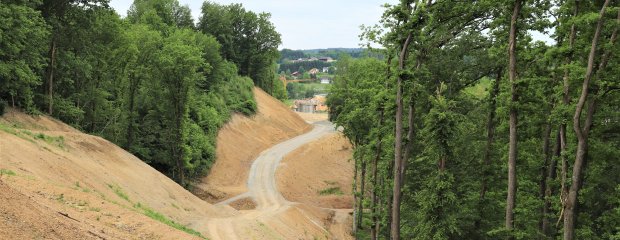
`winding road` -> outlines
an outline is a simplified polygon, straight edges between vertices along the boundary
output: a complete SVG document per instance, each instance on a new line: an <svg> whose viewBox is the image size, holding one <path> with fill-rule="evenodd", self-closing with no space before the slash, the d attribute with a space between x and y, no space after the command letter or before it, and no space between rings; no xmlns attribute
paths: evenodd
<svg viewBox="0 0 620 240"><path fill-rule="evenodd" d="M225 218L213 218L205 220L205 222L195 224L206 224L211 239L220 239L224 240L252 238L245 235L248 226L253 226L258 225L263 227L262 222L286 210L295 203L287 201L280 193L277 188L275 175L277 168L284 156L303 145L335 131L333 124L327 121L313 123L314 127L311 131L280 143L264 151L254 160L250 170L247 185L249 191L216 204L217 205L226 205L241 199L247 198L251 198L257 205L256 209L252 210L239 211L237 215ZM314 224L322 229L322 226L308 218Z"/></svg>

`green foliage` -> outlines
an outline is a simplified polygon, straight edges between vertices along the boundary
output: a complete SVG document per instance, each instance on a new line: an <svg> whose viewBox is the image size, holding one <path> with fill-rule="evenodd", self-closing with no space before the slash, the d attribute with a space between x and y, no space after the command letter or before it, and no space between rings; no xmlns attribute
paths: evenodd
<svg viewBox="0 0 620 240"><path fill-rule="evenodd" d="M297 99L310 98L317 94L324 94L328 93L328 84L310 83L302 83L292 82L287 84L287 96L291 99Z"/></svg>
<svg viewBox="0 0 620 240"><path fill-rule="evenodd" d="M14 176L17 174L13 171L8 169L0 169L0 176L5 175L10 176Z"/></svg>
<svg viewBox="0 0 620 240"><path fill-rule="evenodd" d="M275 96L279 94L274 86L274 78L276 75L276 70L273 66L279 56L278 47L281 43L281 37L270 20L271 15L268 13L255 13L247 10L240 4L221 5L210 1L205 1L202 6L202 15L198 24L198 29L202 32L211 36L215 37L222 46L220 50L225 59L236 64L239 75L250 77L256 86Z"/></svg>
<svg viewBox="0 0 620 240"><path fill-rule="evenodd" d="M340 187L335 186L333 187L329 187L325 189L321 190L318 191L318 194L322 196L325 195L342 195L344 194Z"/></svg>
<svg viewBox="0 0 620 240"><path fill-rule="evenodd" d="M35 88L39 86L42 82L41 77L39 74L46 64L46 60L44 56L47 49L45 43L48 39L49 35L49 28L40 13L29 6L21 5L16 3L2 2L0 6L0 51L0 89L0 108L4 108L6 102L10 102L14 106L18 106L31 113L35 111Z"/></svg>
<svg viewBox="0 0 620 240"><path fill-rule="evenodd" d="M134 208L135 208L146 216L154 220L158 221L176 229L183 231L192 235L197 236L203 239L206 239L201 233L194 230L172 220L162 214L158 212L157 212L145 205L140 203L136 203L135 205L134 203Z"/></svg>
<svg viewBox="0 0 620 240"><path fill-rule="evenodd" d="M7 107L6 105L7 103L3 100L0 99L0 117L4 115L5 112Z"/></svg>
<svg viewBox="0 0 620 240"><path fill-rule="evenodd" d="M252 79L238 75L240 68L222 56L222 45L217 37L195 31L188 6L181 6L177 0L134 1L125 20L108 7L106 1L66 1L62 3L47 0L40 2L14 1L0 3L0 36L4 36L0 42L0 79L0 107L10 104L32 113L43 111L81 130L101 136L123 147L157 169L186 186L189 180L205 175L215 160L217 130L229 119L232 111L252 115L256 110ZM244 12L248 28L261 27L272 32L254 35L253 44L274 40L275 48L279 43L279 36L268 21L268 15ZM262 61L274 55L272 50L265 49L250 53L259 56L251 68L257 70L264 65L266 70L246 75L268 77L269 81L260 83L271 88L282 97L282 86L271 82L274 78L272 61ZM40 140L62 148L65 144L62 138L27 132L12 128L2 129L29 141Z"/></svg>
<svg viewBox="0 0 620 240"><path fill-rule="evenodd" d="M374 51L386 57L385 62L341 57L336 64L337 72L328 97L331 120L344 128L343 132L353 144L356 172L354 188L357 198L365 197L363 202L355 201L365 209L377 210L371 217L367 211L360 211L362 228L356 229L356 236L366 237L375 217L380 225L379 239L390 239L391 208L384 203L393 198L395 155L396 78L401 79L403 95L403 153L409 152L403 177L402 198L400 209L400 239L559 239L564 231L562 222L555 228L563 206L560 201L562 174L566 175L570 186L577 147L577 138L572 126L576 103L581 94L588 57L603 1L524 1L517 23L516 76L514 87L508 82L508 35L515 1L465 1L402 1L395 5L388 5L379 26L366 28L361 36L384 47ZM603 16L603 26L595 55L594 74L589 87L590 94L581 120L585 119L587 110L594 109L592 128L588 136L588 146L576 211L576 239L617 239L619 235L618 194L618 172L619 126L618 57L607 58L607 67L602 69L605 56L615 55L620 45L612 40L613 31L618 31L617 4L613 2ZM507 228L505 222L508 165L509 121L510 110L516 110L518 154L516 168L517 186L514 229ZM553 28L556 42L551 44L533 40L529 32ZM566 124L566 141L560 141L559 133L561 124ZM573 23L577 32L574 43L570 45L569 36ZM376 193L381 201L374 203L368 200L368 192ZM289 57L307 53L287 50ZM562 173L562 159L567 159L567 171ZM359 193L363 180L367 189ZM407 49L401 49L405 41L410 44ZM376 166L377 176L369 174ZM574 6L578 6L577 15L573 15ZM542 222L550 226L543 230ZM481 34L484 28L490 34ZM365 170L365 179L360 173Z"/></svg>

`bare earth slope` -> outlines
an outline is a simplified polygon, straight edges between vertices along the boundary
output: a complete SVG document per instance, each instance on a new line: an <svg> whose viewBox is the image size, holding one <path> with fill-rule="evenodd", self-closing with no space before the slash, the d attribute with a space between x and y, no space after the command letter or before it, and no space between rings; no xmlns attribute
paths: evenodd
<svg viewBox="0 0 620 240"><path fill-rule="evenodd" d="M251 164L260 153L275 144L309 131L313 128L285 105L258 88L254 88L254 93L258 108L257 114L249 118L241 115L234 115L231 120L219 131L217 139L217 159L210 172L196 187L193 193L208 201L214 203L247 191L246 185Z"/></svg>
<svg viewBox="0 0 620 240"><path fill-rule="evenodd" d="M63 221L79 225L67 227L75 230L77 239L82 235L96 237L90 231L114 239L158 238L169 239L184 239L192 236L146 217L143 213L148 211L154 215L187 225L210 216L221 216L228 215L232 212L225 208L217 208L203 201L134 156L113 144L99 137L84 134L56 120L44 116L34 117L12 110L0 119L0 168L3 172L1 188L8 188L9 196L4 196L9 203L17 204L23 202L29 211L23 211L17 208L2 209L0 221L4 220L0 226L0 233L23 226L11 227L10 222L22 221L32 225L34 233L40 233L53 239L63 239L65 235L54 235L54 231L62 231ZM56 225L61 229L49 228ZM31 231L26 228L18 231Z"/></svg>
<svg viewBox="0 0 620 240"><path fill-rule="evenodd" d="M351 146L347 139L340 133L331 133L323 137L307 144L286 155L277 171L276 175L278 188L284 197L288 200L307 204L319 207L339 209L348 209L352 208L353 198L351 190L353 175L353 164L351 160L352 152Z"/></svg>

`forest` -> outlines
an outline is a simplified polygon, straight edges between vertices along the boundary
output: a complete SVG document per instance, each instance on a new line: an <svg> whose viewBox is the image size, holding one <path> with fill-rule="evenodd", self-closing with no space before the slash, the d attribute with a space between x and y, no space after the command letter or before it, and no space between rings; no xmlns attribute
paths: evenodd
<svg viewBox="0 0 620 240"><path fill-rule="evenodd" d="M354 187L355 193L354 232L359 239L620 239L620 79L620 45L617 39L620 26L620 0L576 1L529 0L475 1L401 0L398 4L387 5L379 23L373 26L365 26L361 41L386 58L340 58L337 64L337 73L328 98L331 120L341 127L354 147L355 175ZM553 39L552 43L540 41L532 36L535 31L548 33Z"/></svg>
<svg viewBox="0 0 620 240"><path fill-rule="evenodd" d="M276 80L276 62L279 57L277 48L282 42L267 13L256 13L245 10L241 4L222 5L206 1L202 7L202 17L196 22L192 17L189 7L180 5L177 0L135 0L124 18L109 7L109 0L78 0L56 1L2 0L0 7L0 115L8 107L18 108L31 114L48 114L80 130L103 137L122 147L173 179L183 186L190 187L193 180L206 174L215 159L215 140L218 130L234 112L250 115L257 111L252 91L254 85L281 99L286 98L286 91L281 81Z"/></svg>

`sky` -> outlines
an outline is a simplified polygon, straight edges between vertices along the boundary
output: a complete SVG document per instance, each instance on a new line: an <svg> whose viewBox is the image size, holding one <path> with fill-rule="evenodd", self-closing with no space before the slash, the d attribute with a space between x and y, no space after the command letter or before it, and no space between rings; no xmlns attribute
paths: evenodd
<svg viewBox="0 0 620 240"><path fill-rule="evenodd" d="M360 25L374 25L379 21L384 9L382 5L386 3L396 4L399 0L210 0L221 4L242 3L246 10L256 12L268 12L272 14L271 20L282 37L282 44L279 48L300 49L310 49L340 47L354 48L359 47ZM124 16L134 0L111 0L110 5L122 16ZM200 15L200 9L204 0L178 0L183 5L188 5L192 11L192 15L196 21Z"/></svg>
<svg viewBox="0 0 620 240"><path fill-rule="evenodd" d="M268 12L272 15L271 20L282 37L282 44L279 48L303 49L333 48L337 47L354 48L360 47L360 25L372 26L378 23L384 10L382 5L386 3L395 4L399 2L398 0L209 0L221 4L241 3L248 10L255 12ZM196 22L200 15L200 10L204 0L178 0L183 5L188 5L192 12L193 17ZM133 0L111 0L110 4L121 16L125 16ZM544 41L549 45L555 42L544 34L537 32L531 32L534 39Z"/></svg>

